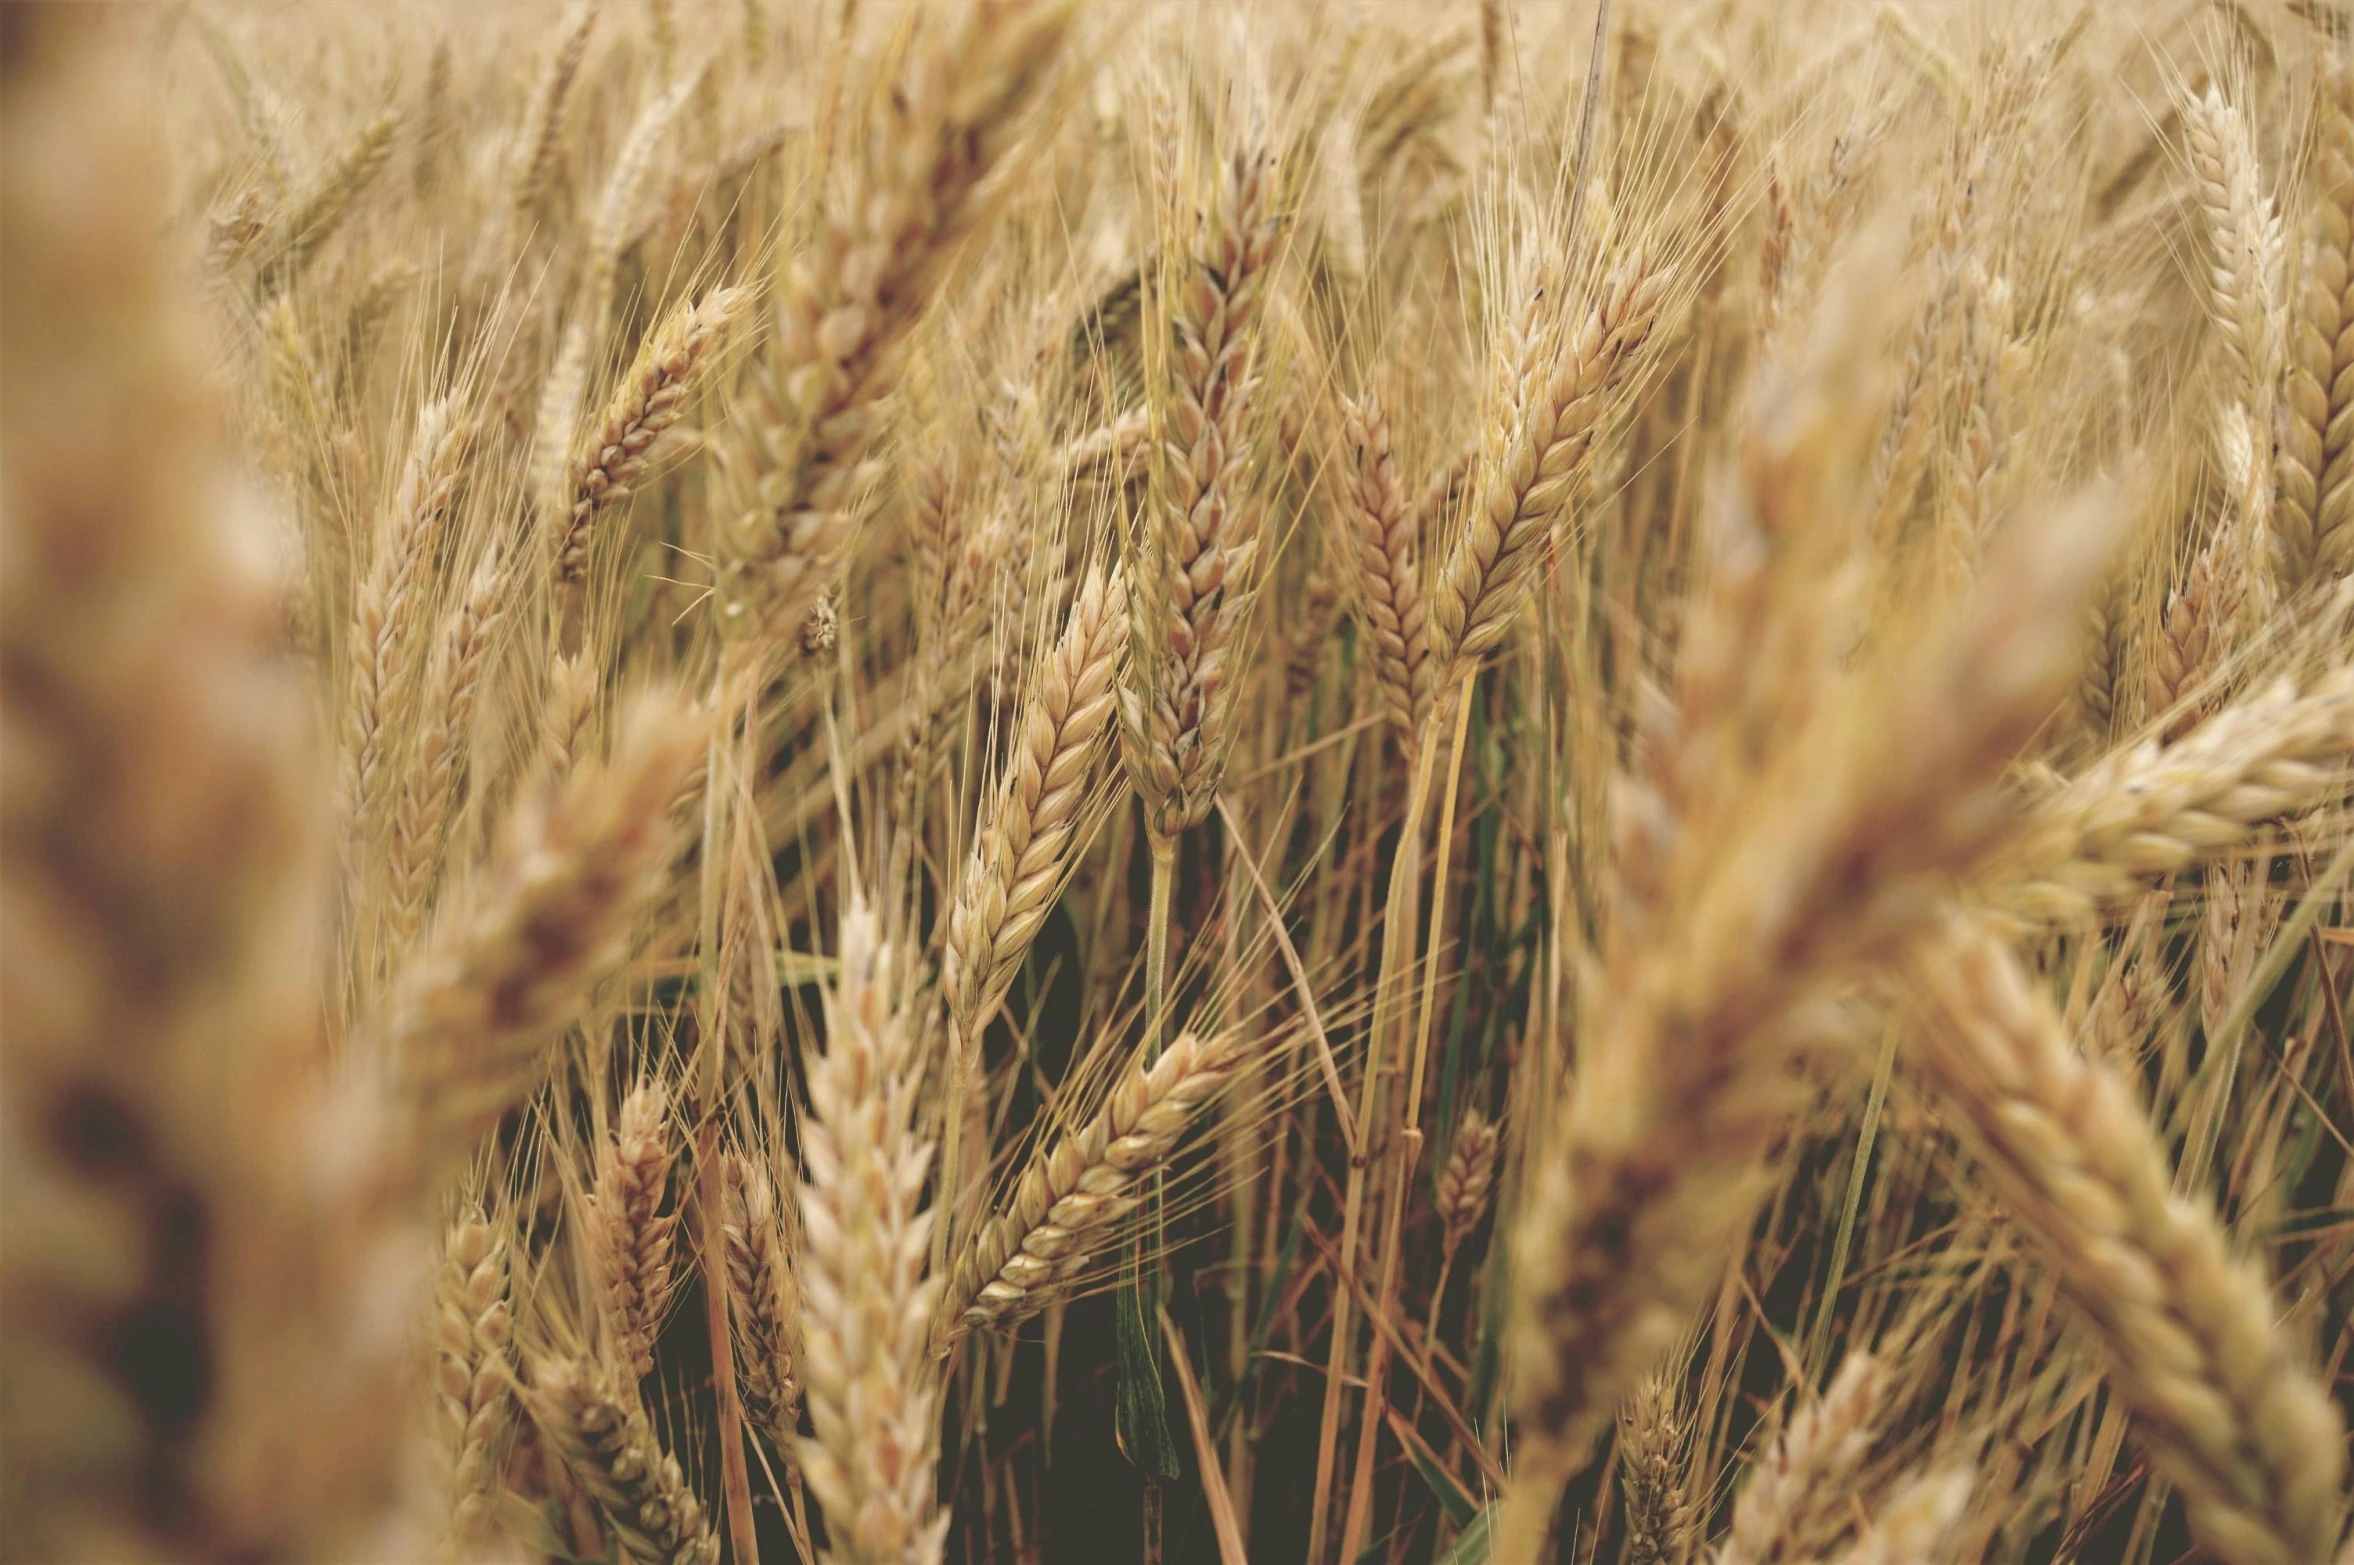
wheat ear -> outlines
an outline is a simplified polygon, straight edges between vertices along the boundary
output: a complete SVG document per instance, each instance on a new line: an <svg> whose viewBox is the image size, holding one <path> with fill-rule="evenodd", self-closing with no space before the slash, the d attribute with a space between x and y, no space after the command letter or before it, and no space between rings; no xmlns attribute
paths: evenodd
<svg viewBox="0 0 2354 1565"><path fill-rule="evenodd" d="M8 16L0 175L0 710L6 780L0 787L0 1232L0 1443L8 1452L0 1554L25 1559L351 1558L392 1500L402 1447L397 1418L351 1418L353 1404L396 1408L418 1365L403 1322L430 1247L383 1209L353 1203L315 1154L322 1122L317 804L331 782L309 766L312 689L282 647L285 582L238 491L209 337L155 219L172 204L151 120L154 82L126 65L109 17L50 6Z"/></svg>
<svg viewBox="0 0 2354 1565"><path fill-rule="evenodd" d="M601 1275L607 1313L615 1331L616 1346L633 1374L641 1379L651 1371L654 1345L679 1279L673 1275L673 1246L680 1213L661 1211L676 1150L668 1120L666 1094L658 1081L645 1081L634 1087L621 1104L607 1144L599 1153L595 1183L585 1202L589 1249Z"/></svg>
<svg viewBox="0 0 2354 1565"><path fill-rule="evenodd" d="M622 256L633 234L633 222L659 144L698 85L699 75L678 81L648 104L632 127L608 173L593 227L588 236L590 259L577 302L575 318L596 326L603 322L609 310Z"/></svg>
<svg viewBox="0 0 2354 1565"><path fill-rule="evenodd" d="M540 715L540 764L548 778L561 779L568 771L588 740L603 684L593 655L585 651L568 656L558 655L551 662Z"/></svg>
<svg viewBox="0 0 2354 1565"><path fill-rule="evenodd" d="M1414 519L1398 484L1386 415L1377 396L1370 393L1361 401L1342 401L1342 435L1348 457L1347 520L1355 590L1352 598L1371 644L1377 683L1387 715L1403 736L1419 735L1431 702L1426 616L1422 599Z"/></svg>
<svg viewBox="0 0 2354 1565"><path fill-rule="evenodd" d="M2276 472L2279 493L2274 518L2275 568L2284 597L2311 580L2330 581L2354 572L2354 68L2342 52L2334 52L2325 68L2310 175L2312 223L2303 258L2301 287L2291 319Z"/></svg>
<svg viewBox="0 0 2354 1565"><path fill-rule="evenodd" d="M1001 561L1019 546L1014 536L1018 517L1010 506L996 506L981 526L968 525L953 468L937 462L919 480L911 509L918 560L917 609L921 619L908 710L900 736L892 840L901 853L914 853L920 838L920 807L933 777L937 727L965 688L960 673L986 636L993 606L990 589Z"/></svg>
<svg viewBox="0 0 2354 1565"><path fill-rule="evenodd" d="M2078 689L2078 704L2087 730L2094 742L2105 744L2123 712L2126 689L2124 670L2128 623L2127 600L2123 582L2113 576L2110 582L2090 595L2087 605L2085 647Z"/></svg>
<svg viewBox="0 0 2354 1565"><path fill-rule="evenodd" d="M1473 475L1474 501L1429 594L1429 644L1436 689L1450 689L1467 668L1502 641L1531 568L1546 550L1590 456L1597 430L1616 403L1655 321L1673 276L1670 268L1645 251L1611 273L1558 351L1541 292L1523 312L1508 362L1505 402L1496 442L1482 450Z"/></svg>
<svg viewBox="0 0 2354 1565"><path fill-rule="evenodd" d="M1818 1558L1823 1544L1845 1529L1887 1388L1887 1372L1870 1354L1851 1353L1824 1394L1796 1412L1774 1440L1771 1450L1752 1467L1736 1501L1731 1533L1713 1556L1713 1565L1788 1565Z"/></svg>
<svg viewBox="0 0 2354 1565"><path fill-rule="evenodd" d="M1956 1535L1971 1503L1975 1479L1971 1469L1965 1465L1938 1470L1910 1479L1872 1513L1858 1538L1836 1558L1836 1565L1940 1565L1953 1557Z"/></svg>
<svg viewBox="0 0 2354 1565"><path fill-rule="evenodd" d="M535 215L553 179L561 156L564 114L598 14L598 0L582 0L567 18L556 50L538 80L517 137L515 160L508 193L510 210L519 225L527 224Z"/></svg>
<svg viewBox="0 0 2354 1565"><path fill-rule="evenodd" d="M640 1565L716 1565L721 1547L675 1458L661 1447L633 1389L615 1382L609 1372L588 1359L537 1363L526 1402L542 1435L597 1507L622 1558Z"/></svg>
<svg viewBox="0 0 2354 1565"><path fill-rule="evenodd" d="M2194 557L2180 586L2169 591L2144 680L2145 713L2150 720L2166 719L2168 737L2179 737L2198 721L2192 700L2214 659L2215 628L2222 599L2215 579L2216 553L2211 545Z"/></svg>
<svg viewBox="0 0 2354 1565"><path fill-rule="evenodd" d="M487 875L461 898L445 901L427 944L398 979L391 1001L388 1044L414 1099L429 1159L458 1153L534 1086L544 1045L578 1014L590 990L620 968L638 912L658 886L675 842L670 813L698 758L709 726L709 713L679 692L654 690L638 697L620 725L611 763L576 769L559 790L525 789L504 825Z"/></svg>
<svg viewBox="0 0 2354 1565"><path fill-rule="evenodd" d="M874 446L885 400L898 384L908 341L951 254L980 211L979 187L1002 156L1073 20L1069 0L972 0L950 24L929 26L913 45L903 82L879 103L856 166L783 279L774 346L758 369L756 406L744 424L751 448L741 459L754 492L729 526L720 592L721 627L728 635L774 642L794 634L838 562L881 472Z"/></svg>
<svg viewBox="0 0 2354 1565"><path fill-rule="evenodd" d="M2238 529L2222 538L2218 568L2230 573L2215 585L2230 612L2217 616L2216 629L2236 641L2241 613L2261 603L2258 591L2273 583L2263 561L2273 539L2270 446L2283 349L2281 304L2283 239L2278 217L2261 187L2261 168L2246 118L2211 86L2184 105L2185 147L2211 248L2210 308L2231 390L2219 416L2219 455L2234 493Z"/></svg>
<svg viewBox="0 0 2354 1565"><path fill-rule="evenodd" d="M1105 423L1066 443L1056 455L1056 470L1064 483L1096 482L1115 488L1136 476L1148 446L1151 431L1148 411L1138 408L1116 415Z"/></svg>
<svg viewBox="0 0 2354 1565"><path fill-rule="evenodd" d="M1965 1125L2003 1202L2038 1246L2110 1371L2112 1391L2131 1409L2154 1466L2181 1493L2200 1540L2236 1565L2288 1565L2325 1558L2336 1539L2344 1459L2343 1428L2326 1391L2277 1324L2269 1288L2233 1256L2211 1209L2177 1193L2169 1160L2126 1084L2072 1047L2060 1019L1985 927L1956 916L1910 972L1931 1009L1918 1056L1947 1109Z"/></svg>
<svg viewBox="0 0 2354 1565"><path fill-rule="evenodd" d="M265 241L257 273L263 293L282 293L339 227L358 198L374 180L389 159L403 118L397 110L387 110L369 123L335 161L322 171L315 184L276 225L275 238Z"/></svg>
<svg viewBox="0 0 2354 1565"><path fill-rule="evenodd" d="M943 998L960 1030L969 1034L1003 994L1068 874L1099 776L1099 760L1113 725L1115 684L1126 636L1126 593L1121 577L1096 569L1085 579L1071 605L1061 637L1037 669L1025 701L1018 744L975 846L949 920L940 981Z"/></svg>
<svg viewBox="0 0 2354 1565"><path fill-rule="evenodd" d="M1450 1256L1485 1213L1493 1189L1500 1139L1499 1127L1476 1110L1467 1110L1460 1120L1435 1188L1434 1208L1441 1221L1444 1249Z"/></svg>
<svg viewBox="0 0 2354 1565"><path fill-rule="evenodd" d="M512 1425L514 1376L510 1352L512 1330L505 1241L479 1209L452 1227L446 1238L438 1298L436 1340L444 1438L453 1458L453 1530L461 1540L479 1539L487 1532L503 1489L496 1453Z"/></svg>
<svg viewBox="0 0 2354 1565"><path fill-rule="evenodd" d="M1039 665L1024 703L1020 739L974 847L948 918L941 967L941 990L951 1021L948 1101L961 1104L980 1065L981 1027L1017 971L1090 829L1089 802L1098 783L1099 757L1113 729L1115 690L1127 630L1122 579L1098 569L1082 584L1057 645ZM951 1192L935 1265L945 1263L945 1246L960 1236L970 1182L964 1156L962 1116L951 1116L946 1126L942 1159L942 1186Z"/></svg>
<svg viewBox="0 0 2354 1565"><path fill-rule="evenodd" d="M2266 394L2278 368L2277 309L2283 242L2271 201L2261 189L2261 168L2246 118L2211 85L2184 105L2185 150L2191 167L2195 194L2212 248L2209 283L2211 310L2233 386L2243 396Z"/></svg>
<svg viewBox="0 0 2354 1565"><path fill-rule="evenodd" d="M414 662L407 645L426 606L422 603L448 518L466 446L467 430L450 401L435 401L419 410L408 459L372 563L356 594L342 726L343 814L349 830L362 831L373 812L390 729L395 729Z"/></svg>
<svg viewBox="0 0 2354 1565"><path fill-rule="evenodd" d="M2153 739L2118 750L2033 810L2020 844L1994 872L2009 883L1996 896L2002 910L2024 917L2063 920L2089 916L2102 904L2140 895L2150 879L2183 870L2202 855L2240 843L2260 824L2327 801L2348 786L2347 765L2354 757L2354 664L2328 671L2301 687L2287 678L2230 704L2171 745Z"/></svg>
<svg viewBox="0 0 2354 1565"><path fill-rule="evenodd" d="M1238 1061L1238 1041L1228 1033L1205 1039L1187 1032L1151 1061L1140 1051L1089 1124L1034 1158L1017 1181L1010 1197L956 1258L941 1306L936 1342L942 1348L972 1328L1009 1326L1048 1306L1092 1259L1114 1221L1135 1205L1129 1190L1139 1177L1164 1164L1192 1119L1227 1084Z"/></svg>
<svg viewBox="0 0 2354 1565"><path fill-rule="evenodd" d="M420 201L430 196L443 172L454 127L451 99L453 52L448 36L438 39L428 64L420 95L422 102L416 117L416 129L412 139L412 189Z"/></svg>
<svg viewBox="0 0 2354 1565"><path fill-rule="evenodd" d="M505 554L494 548L478 563L464 599L452 609L443 630L428 724L420 750L406 771L396 804L386 880L387 898L383 945L390 958L405 954L421 922L471 744L472 725L493 646L513 584L513 573Z"/></svg>
<svg viewBox="0 0 2354 1565"><path fill-rule="evenodd" d="M1149 503L1132 531L1128 576L1132 650L1121 704L1127 765L1153 834L1167 841L1200 822L1211 807L1231 743L1233 699L1225 659L1248 609L1255 580L1264 498L1255 492L1254 433L1258 329L1276 233L1274 159L1251 147L1221 158L1216 197L1202 216L1170 302L1167 366L1156 405Z"/></svg>
<svg viewBox="0 0 2354 1565"><path fill-rule="evenodd" d="M769 1173L757 1161L732 1154L726 1164L727 1193L724 1235L731 1310L737 1338L739 1389L747 1419L783 1452L790 1454L796 1437L801 1394L797 1376L800 1303L787 1251L785 1230Z"/></svg>
<svg viewBox="0 0 2354 1565"><path fill-rule="evenodd" d="M699 303L680 305L641 348L635 363L610 397L598 428L574 458L568 519L554 543L555 576L560 583L577 584L586 574L594 526L600 513L625 502L651 463L651 447L676 421L745 295L741 289L712 290Z"/></svg>
<svg viewBox="0 0 2354 1565"><path fill-rule="evenodd" d="M1694 1508L1686 1489L1690 1421L1677 1408L1677 1385L1667 1374L1654 1373L1641 1382L1619 1424L1620 1483L1625 1497L1627 1538L1622 1557L1624 1565L1677 1565L1687 1554L1696 1528Z"/></svg>
<svg viewBox="0 0 2354 1565"><path fill-rule="evenodd" d="M1516 1239L1514 1342L1523 1439L1503 1536L1507 1553L1538 1549L1557 1487L1580 1461L1607 1410L1680 1334L1761 1191L1762 1156L1795 1104L1794 1059L1821 1041L1790 1015L1822 983L1888 958L1926 927L1947 878L1982 865L1999 846L2016 808L1997 788L2002 769L2043 718L2068 676L2076 614L2111 537L2107 507L2094 502L2013 539L1975 591L1970 612L1874 679L1822 702L1753 779L1729 768L1711 808L1695 816L1674 855L1668 908L1635 922L1603 977L1587 1055L1548 1140Z"/></svg>
<svg viewBox="0 0 2354 1565"><path fill-rule="evenodd" d="M933 1516L939 1397L925 1355L937 1281L924 1276L933 1213L919 1209L933 1150L917 1128L923 1061L895 959L872 912L856 902L842 914L835 985L826 998L827 1047L808 1072L808 1114L803 1123L805 1176L799 1190L803 1243L795 1262L803 1300L803 1387L815 1437L799 1442L803 1473L826 1513L834 1558L846 1565L938 1565L949 1518Z"/></svg>

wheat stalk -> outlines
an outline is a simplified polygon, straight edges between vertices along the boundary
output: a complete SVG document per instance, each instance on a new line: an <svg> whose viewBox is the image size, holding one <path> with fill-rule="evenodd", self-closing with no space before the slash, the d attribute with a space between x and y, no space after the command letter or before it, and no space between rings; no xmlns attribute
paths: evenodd
<svg viewBox="0 0 2354 1565"><path fill-rule="evenodd" d="M1677 1337L1758 1194L1763 1150L1794 1108L1792 1065L1823 1041L1790 1013L1823 978L1895 955L1931 921L1937 887L1999 848L2009 814L1994 786L2002 766L2035 729L2066 674L2078 598L2095 574L2108 531L2104 511L2081 508L1991 566L1966 614L1886 675L1823 705L1753 781L1731 770L1717 782L1728 835L1716 840L1699 814L1676 852L1683 888L1659 918L1640 921L1608 972L1587 1058L1555 1122L1516 1241L1514 1341L1524 1450L1502 1533L1507 1549L1535 1549L1554 1493L1612 1403Z"/></svg>
<svg viewBox="0 0 2354 1565"><path fill-rule="evenodd" d="M1929 1565L2186 1548L2237 1565L2345 1554L2343 1121L2354 672L2348 661L2354 89L2342 28L2305 0L2143 28L2112 8L1861 12L1596 6L1589 35L1507 6L1147 7L1102 24L1075 0L565 5L356 22L350 8L182 8L148 26L19 7L0 68L0 1558L689 1560L756 1559L782 1526L805 1561L1023 1558L1078 1538L1067 1455L1111 1426L1143 1500L1141 1558L1175 1557L1206 1494L1220 1559L1357 1556ZM2097 570L2087 517L2023 502L2138 472L2122 554Z"/></svg>

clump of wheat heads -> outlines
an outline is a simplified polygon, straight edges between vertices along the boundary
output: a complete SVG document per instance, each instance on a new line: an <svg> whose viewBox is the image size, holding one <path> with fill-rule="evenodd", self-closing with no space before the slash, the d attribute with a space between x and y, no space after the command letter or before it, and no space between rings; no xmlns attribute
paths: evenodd
<svg viewBox="0 0 2354 1565"><path fill-rule="evenodd" d="M223 1L99 20L23 7L6 20L0 608L0 1117L0 1552L59 1558L622 1558L1055 1559L1125 1549L1113 1462L1145 1468L1148 1553L1207 1558L1511 1561L2323 1560L2345 1548L2346 1049L2354 698L2347 661L2349 82L2343 29L2313 5L2126 11L1726 1L1699 25L1667 0L1358 6L667 0L357 12Z"/></svg>

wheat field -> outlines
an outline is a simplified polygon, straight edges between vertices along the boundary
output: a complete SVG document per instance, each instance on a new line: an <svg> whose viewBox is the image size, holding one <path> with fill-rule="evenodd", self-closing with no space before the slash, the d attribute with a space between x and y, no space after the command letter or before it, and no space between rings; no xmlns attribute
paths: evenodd
<svg viewBox="0 0 2354 1565"><path fill-rule="evenodd" d="M1297 0L614 0L196 4L0 8L0 1557L14 1561L1591 1565L2349 1565L2354 1339L2354 19L2338 0Z"/></svg>

